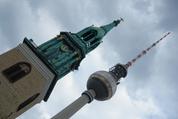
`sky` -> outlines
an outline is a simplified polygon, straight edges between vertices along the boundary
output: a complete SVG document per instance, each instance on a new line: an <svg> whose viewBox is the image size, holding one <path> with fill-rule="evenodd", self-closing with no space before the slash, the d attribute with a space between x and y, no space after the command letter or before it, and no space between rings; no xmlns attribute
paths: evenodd
<svg viewBox="0 0 178 119"><path fill-rule="evenodd" d="M177 119L178 105L178 91L178 80L177 75L178 65L177 61L178 57L176 52L178 52L177 42L178 22L178 0L62 0L0 0L0 54L1 54L15 47L22 42L24 37L32 38L35 43L39 45L49 40L57 35L62 31L66 31L77 32L84 28L93 24L97 26L109 23L118 18L122 17L125 21L120 24L110 32L103 39L103 43L86 57L81 63L79 70L72 72L59 80L50 97L48 102L41 102L17 118L18 119L48 119L52 117L80 96L82 92L86 90L86 83L89 76L96 71L103 70L109 71L108 69L118 63L125 63L136 55L143 49L147 47L153 42L159 39L162 35L168 31L172 32L170 36L166 40L162 42L142 59L140 60L129 69L127 77L122 80L114 96L109 101L95 101L85 106L70 119Z"/></svg>

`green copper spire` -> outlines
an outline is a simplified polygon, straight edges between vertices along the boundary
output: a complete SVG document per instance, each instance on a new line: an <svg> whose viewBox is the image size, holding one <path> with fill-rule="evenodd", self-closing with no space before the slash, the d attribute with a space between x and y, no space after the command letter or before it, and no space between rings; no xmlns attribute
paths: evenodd
<svg viewBox="0 0 178 119"><path fill-rule="evenodd" d="M123 21L122 17L120 20L116 20L109 24L102 26L101 27L105 32L105 34L109 32L112 28L117 26L121 21Z"/></svg>
<svg viewBox="0 0 178 119"><path fill-rule="evenodd" d="M52 39L36 47L37 53L39 56L45 63L47 65L54 71L56 75L56 79L52 82L44 100L46 101L48 98L52 90L58 79L59 79L68 74L69 72L78 68L83 58L85 58L85 55L96 48L102 41L101 41L104 36L113 28L117 26L122 20L121 18L120 20L116 20L111 23L107 25L104 25L100 27L97 27L93 25L86 28L76 33L66 32L61 32L60 35L59 35Z"/></svg>

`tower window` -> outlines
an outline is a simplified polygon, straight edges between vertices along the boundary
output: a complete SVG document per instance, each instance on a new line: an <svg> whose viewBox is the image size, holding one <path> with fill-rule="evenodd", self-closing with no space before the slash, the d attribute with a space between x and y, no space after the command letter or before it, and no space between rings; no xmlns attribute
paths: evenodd
<svg viewBox="0 0 178 119"><path fill-rule="evenodd" d="M7 79L12 83L16 82L17 81L23 77L27 75L31 72L31 65L28 63L24 62L20 62L6 69L2 72Z"/></svg>
<svg viewBox="0 0 178 119"><path fill-rule="evenodd" d="M101 43L97 41L101 41L97 38L96 38L92 41L91 41L90 45L92 45L98 42L99 43Z"/></svg>
<svg viewBox="0 0 178 119"><path fill-rule="evenodd" d="M86 41L88 41L97 35L97 32L95 30L91 30L87 32L82 35L83 39Z"/></svg>
<svg viewBox="0 0 178 119"><path fill-rule="evenodd" d="M39 93L38 93L34 95L29 98L25 101L19 105L17 111L19 111L28 105L36 99L39 95Z"/></svg>

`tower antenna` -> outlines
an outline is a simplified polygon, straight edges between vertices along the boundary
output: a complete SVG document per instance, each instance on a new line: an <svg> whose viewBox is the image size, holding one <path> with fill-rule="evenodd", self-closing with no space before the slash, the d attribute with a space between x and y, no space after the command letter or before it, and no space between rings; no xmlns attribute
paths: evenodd
<svg viewBox="0 0 178 119"><path fill-rule="evenodd" d="M142 49L142 53L141 51L136 57L129 61L124 65L126 69L127 69L133 65L136 61L142 57L148 53L146 52L149 52L153 47L157 47L155 46L162 41L164 39L171 33L169 32L167 32L164 36L155 42L150 46L147 48L143 50Z"/></svg>

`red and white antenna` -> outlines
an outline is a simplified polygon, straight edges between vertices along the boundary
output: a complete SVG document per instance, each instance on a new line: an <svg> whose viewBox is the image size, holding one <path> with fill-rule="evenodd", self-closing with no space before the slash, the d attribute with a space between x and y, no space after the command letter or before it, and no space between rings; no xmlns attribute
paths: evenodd
<svg viewBox="0 0 178 119"><path fill-rule="evenodd" d="M130 61L129 61L123 66L127 69L133 65L136 61L142 57L147 54L148 50L149 51L154 47L161 41L165 38L171 33L169 32L167 33L161 38L152 44L152 45L145 49L134 58Z"/></svg>

